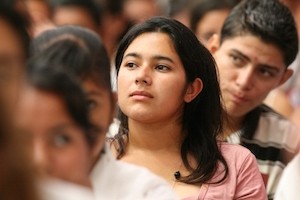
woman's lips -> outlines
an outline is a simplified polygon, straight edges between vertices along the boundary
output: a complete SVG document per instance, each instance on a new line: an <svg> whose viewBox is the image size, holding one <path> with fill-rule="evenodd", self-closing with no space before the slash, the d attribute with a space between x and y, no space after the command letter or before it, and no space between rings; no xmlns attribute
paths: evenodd
<svg viewBox="0 0 300 200"><path fill-rule="evenodd" d="M131 97L137 100L141 100L153 98L153 94L152 96L149 92L143 91L135 91L131 93L130 96Z"/></svg>

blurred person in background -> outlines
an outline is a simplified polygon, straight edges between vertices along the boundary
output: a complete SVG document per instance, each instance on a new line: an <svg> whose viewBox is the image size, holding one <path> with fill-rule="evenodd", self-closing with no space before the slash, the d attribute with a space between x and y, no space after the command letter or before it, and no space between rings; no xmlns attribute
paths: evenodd
<svg viewBox="0 0 300 200"><path fill-rule="evenodd" d="M81 83L87 97L90 118L95 128L95 134L94 136L95 144L100 144L93 153L94 159L98 159L102 151L104 139L108 130L107 129L111 123L114 116L116 100L115 94L111 91L110 76L110 64L107 53L102 42L97 34L86 28L73 26L61 26L43 33L32 41L31 50L32 57L36 57L35 59L57 68L61 68L69 73L72 73Z"/></svg>
<svg viewBox="0 0 300 200"><path fill-rule="evenodd" d="M133 23L129 21L125 15L124 10L124 0L95 0L99 8L101 17L100 33L101 38L104 44L111 62L111 78L112 90L116 92L116 79L114 62L115 52L119 42L123 36L133 24Z"/></svg>
<svg viewBox="0 0 300 200"><path fill-rule="evenodd" d="M97 4L92 0L48 0L49 4L52 14L51 13L52 18L51 19L54 24L58 26L65 25L76 25L88 28L96 32L97 33L99 33L100 22L101 22L99 11Z"/></svg>
<svg viewBox="0 0 300 200"><path fill-rule="evenodd" d="M0 164L0 199L9 200L17 200L21 199L28 200L37 200L37 191L35 187L35 179L30 157L27 153L28 141L26 137L23 137L19 130L16 129L14 121L16 101L17 101L20 88L21 79L23 75L25 63L28 57L29 37L27 30L28 24L25 20L23 15L19 13L13 4L8 4L4 1L0 1Z"/></svg>
<svg viewBox="0 0 300 200"><path fill-rule="evenodd" d="M11 8L15 9L19 14L26 18L28 17L27 14L26 4L25 4L24 0L1 0L1 5Z"/></svg>
<svg viewBox="0 0 300 200"><path fill-rule="evenodd" d="M190 27L190 14L192 6L197 0L169 0L169 6L170 8L169 15L171 18L176 20L180 22L185 25L185 26Z"/></svg>
<svg viewBox="0 0 300 200"><path fill-rule="evenodd" d="M90 197L85 199L92 199L91 184L89 178L89 173L92 163L91 152L93 141L93 127L89 121L88 112L88 108L84 93L76 79L63 71L57 70L53 65L45 67L46 63L41 62L37 59L31 58L27 67L26 80L21 91L17 107L17 115L16 120L18 127L31 142L30 154L33 160L35 169L39 179L39 187L42 197L46 199L51 199L48 194L58 196L60 200L64 196L71 196L77 194L84 193ZM80 192L65 194L64 188L68 188L71 182L82 186ZM52 188L57 186L55 183L50 187L49 181L54 178L60 179L69 184L64 184L59 192ZM79 190L80 186L75 188Z"/></svg>
<svg viewBox="0 0 300 200"><path fill-rule="evenodd" d="M135 24L142 22L152 17L157 16L168 16L169 14L169 0L124 0L124 11L125 15L129 21Z"/></svg>
<svg viewBox="0 0 300 200"><path fill-rule="evenodd" d="M3 94L2 97L6 99L5 102L11 104L10 108L13 108L15 103L16 103L17 97L20 87L21 80L24 70L25 63L29 54L28 51L30 39L27 31L28 23L27 21L24 21L24 17L16 12L10 7L6 7L5 5L1 5L0 10L0 66L1 84L0 86Z"/></svg>
<svg viewBox="0 0 300 200"><path fill-rule="evenodd" d="M32 37L34 37L38 35L44 31L52 28L55 26L51 20L51 10L50 8L47 0L24 0L25 4L27 13L29 17L30 23L30 32Z"/></svg>
<svg viewBox="0 0 300 200"><path fill-rule="evenodd" d="M220 34L223 24L230 11L234 6L235 4L232 2L227 1L229 0L199 0L201 1L196 1L192 8L190 21L192 31L193 31L201 42L206 46L208 41L211 37L212 35L216 34Z"/></svg>
<svg viewBox="0 0 300 200"><path fill-rule="evenodd" d="M30 144L29 139L22 135L20 131L16 129L14 121L14 115L10 106L7 102L3 101L3 99L7 100L7 97L3 98L2 88L0 94L0 164L0 199L7 200L38 200L38 194L34 170L31 160L31 158L27 150ZM1 33L1 27L0 30Z"/></svg>
<svg viewBox="0 0 300 200"><path fill-rule="evenodd" d="M124 13L124 0L95 0L99 8L100 12L100 30L99 32L106 49L111 60L113 59L115 51L120 40L127 31L132 25L127 19Z"/></svg>

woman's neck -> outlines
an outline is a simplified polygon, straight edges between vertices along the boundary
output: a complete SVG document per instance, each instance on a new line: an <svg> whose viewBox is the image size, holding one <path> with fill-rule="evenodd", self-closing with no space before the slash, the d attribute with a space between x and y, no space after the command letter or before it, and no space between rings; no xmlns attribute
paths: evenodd
<svg viewBox="0 0 300 200"><path fill-rule="evenodd" d="M184 137L182 130L182 126L177 123L167 123L147 124L141 123L131 120L128 121L129 129L129 135L128 140L129 148L135 148L153 151L169 151L171 150L180 152L181 145Z"/></svg>

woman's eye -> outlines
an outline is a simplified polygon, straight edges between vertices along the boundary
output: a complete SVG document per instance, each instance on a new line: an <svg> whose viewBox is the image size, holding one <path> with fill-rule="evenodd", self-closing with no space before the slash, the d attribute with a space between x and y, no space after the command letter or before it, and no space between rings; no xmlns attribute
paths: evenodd
<svg viewBox="0 0 300 200"><path fill-rule="evenodd" d="M134 64L136 63L130 62L125 65L127 68L134 68L138 65Z"/></svg>
<svg viewBox="0 0 300 200"><path fill-rule="evenodd" d="M156 68L157 70L162 71L168 71L170 68L164 65L158 65Z"/></svg>
<svg viewBox="0 0 300 200"><path fill-rule="evenodd" d="M53 141L55 146L58 147L62 147L68 144L69 142L70 144L71 139L68 135L64 134L56 134L54 137L54 141Z"/></svg>

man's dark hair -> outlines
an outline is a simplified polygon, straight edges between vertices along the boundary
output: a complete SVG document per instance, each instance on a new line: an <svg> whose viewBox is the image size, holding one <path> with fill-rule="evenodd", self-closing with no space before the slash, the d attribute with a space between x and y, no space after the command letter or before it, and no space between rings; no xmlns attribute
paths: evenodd
<svg viewBox="0 0 300 200"><path fill-rule="evenodd" d="M298 38L297 31L294 19L289 9L284 5L277 0L244 0L239 4L232 10L227 18L224 23L223 27L221 31L221 43L227 39L232 38L237 36L250 35L256 36L266 43L272 44L279 48L282 52L285 64L288 66L293 62L297 54L298 50Z"/></svg>

